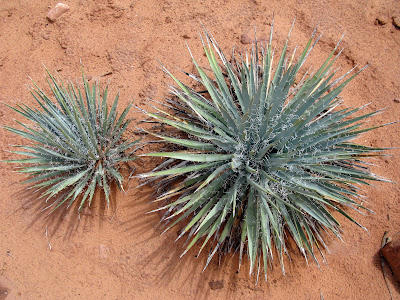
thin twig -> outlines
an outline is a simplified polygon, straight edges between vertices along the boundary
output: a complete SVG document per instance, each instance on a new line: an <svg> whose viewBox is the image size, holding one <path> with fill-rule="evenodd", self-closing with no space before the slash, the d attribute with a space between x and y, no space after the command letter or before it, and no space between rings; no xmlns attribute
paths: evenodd
<svg viewBox="0 0 400 300"><path fill-rule="evenodd" d="M46 225L45 234L45 235L47 239L47 241L50 251L52 250L52 247L49 241L48 236L48 229Z"/></svg>
<svg viewBox="0 0 400 300"><path fill-rule="evenodd" d="M11 250L7 250L6 253L7 255L13 258L17 258L15 256L11 254Z"/></svg>

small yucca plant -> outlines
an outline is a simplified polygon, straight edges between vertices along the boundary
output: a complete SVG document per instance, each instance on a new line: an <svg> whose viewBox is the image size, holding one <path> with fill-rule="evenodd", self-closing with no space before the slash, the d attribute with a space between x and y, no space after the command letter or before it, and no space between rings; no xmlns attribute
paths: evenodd
<svg viewBox="0 0 400 300"><path fill-rule="evenodd" d="M99 85L96 81L91 87L83 75L83 91L69 82L66 87L61 80L57 81L48 71L48 76L47 80L56 102L52 101L35 83L31 93L39 105L39 109L22 104L11 108L27 119L27 124L17 121L24 129L20 129L4 126L10 131L17 134L30 141L29 145L18 145L24 151L13 151L13 153L30 157L23 159L14 159L7 162L22 164L18 171L31 176L26 182L47 201L52 198L51 204L46 207L53 207L52 211L67 202L69 207L76 199L80 200L79 211L87 201L90 206L97 186L101 187L109 205L110 185L114 181L121 190L123 178L120 172L121 164L135 159L133 146L138 142L126 137L126 129L130 122L126 117L132 105L130 103L119 116L117 112L118 94L110 109L107 104L108 86L102 92Z"/></svg>
<svg viewBox="0 0 400 300"><path fill-rule="evenodd" d="M335 80L332 66L338 55L336 46L321 67L312 74L306 73L298 82L295 78L314 45L315 31L297 60L294 54L287 57L287 41L276 64L272 44L272 26L270 38L264 47L255 41L251 54L227 59L213 38L206 31L203 44L210 68L201 68L192 56L198 74L186 74L203 86L205 91L197 92L173 76L168 70L164 69L177 85L171 87L173 97L163 104L165 111L155 107L156 113L146 112L154 121L172 126L173 130L153 134L169 145L175 145L175 150L144 154L148 156L168 158L158 168L140 176L157 185L157 201L166 201L159 210L168 210L162 219L173 222L167 229L182 221L184 225L179 237L187 233L190 242L182 255L188 251L197 241L202 241L200 252L211 240L213 245L206 266L216 252L225 253L232 250L240 252L240 262L246 246L250 264L250 275L256 265L259 273L263 261L264 273L267 280L267 267L276 251L283 271L283 254L287 253L286 244L289 234L307 259L308 254L315 258L315 251L325 247L325 232L330 232L340 238L339 223L331 212L336 211L361 227L342 207L363 208L359 187L369 180L384 180L369 172L362 158L376 156L384 149L364 146L351 142L356 136L380 126L361 129L362 121L378 112L352 116L362 108L350 109L337 109L340 102L338 95L355 75L346 74Z"/></svg>

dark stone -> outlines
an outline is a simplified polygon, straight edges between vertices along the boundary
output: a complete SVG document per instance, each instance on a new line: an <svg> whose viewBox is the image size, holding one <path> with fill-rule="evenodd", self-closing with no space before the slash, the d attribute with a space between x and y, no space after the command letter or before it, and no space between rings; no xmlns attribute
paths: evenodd
<svg viewBox="0 0 400 300"><path fill-rule="evenodd" d="M382 249L382 253L398 281L400 281L400 238L398 235L398 237L391 241Z"/></svg>
<svg viewBox="0 0 400 300"><path fill-rule="evenodd" d="M224 281L222 280L217 280L215 281L211 281L210 280L209 285L212 290L222 289L224 286Z"/></svg>

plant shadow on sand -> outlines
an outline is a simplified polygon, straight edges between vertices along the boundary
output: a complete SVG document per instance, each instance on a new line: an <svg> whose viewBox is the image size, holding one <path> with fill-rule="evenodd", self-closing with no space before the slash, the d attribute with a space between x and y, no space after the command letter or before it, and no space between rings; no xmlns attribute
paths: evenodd
<svg viewBox="0 0 400 300"><path fill-rule="evenodd" d="M110 186L110 197L108 205L104 194L101 189L97 187L91 208L85 204L81 211L78 210L80 202L79 198L69 205L68 201L62 204L53 211L54 206L51 206L58 197L51 198L46 202L45 197L41 198L40 194L32 192L29 187L15 192L13 196L17 199L22 199L22 207L16 211L24 210L28 211L32 217L27 226L26 231L30 230L36 224L40 224L45 230L46 235L49 241L59 230L66 230L63 234L63 240L69 240L80 227L86 228L92 220L91 216L95 214L99 216L98 218L100 229L105 219L105 213L108 209L114 212L117 206L116 194L119 188L113 182Z"/></svg>
<svg viewBox="0 0 400 300"><path fill-rule="evenodd" d="M247 255L244 256L240 270L238 270L239 262L239 249L220 256L216 254L203 272L212 245L207 245L198 256L203 240L195 244L186 254L181 257L188 243L186 235L177 240L176 239L186 224L180 223L163 233L167 227L163 222L159 222L164 212L146 213L159 207L157 203L149 203L152 198L152 189L146 186L135 195L136 201L129 202L130 210L136 213L127 221L122 224L123 230L129 233L136 245L140 245L138 251L143 251L136 267L145 270L151 270L153 283L162 288L171 288L171 282L177 283L188 293L184 295L196 299L209 299L218 293L219 297L230 299L240 289L248 290L255 296L266 295L271 279L282 279L283 275L279 264L276 260L268 270L270 278L266 284L264 280L264 273L260 272L257 284L257 272L253 272L249 278L248 274L250 266ZM287 280L296 274L296 268L302 269L307 268L306 263L292 238L289 238L287 242L288 251L291 258L284 257L285 265L288 271ZM317 255L321 264L323 258Z"/></svg>
<svg viewBox="0 0 400 300"><path fill-rule="evenodd" d="M144 186L135 193L135 201L130 201L128 210L134 213L129 219L121 224L124 232L128 232L135 244L142 253L136 267L145 270L151 270L152 280L158 286L162 288L171 288L171 282L177 283L187 292L186 296L196 299L211 299L217 292L219 296L229 300L239 289L250 290L254 297L268 294L268 287L272 279L284 279L278 261L274 261L272 268L268 268L269 278L267 283L264 282L264 275L261 270L257 284L257 271L248 278L249 264L246 254L243 258L241 269L238 271L239 259L239 249L221 256L215 255L205 270L202 270L206 264L209 252L211 249L210 245L206 246L198 256L202 244L202 240L195 244L186 254L181 257L188 243L186 235L177 240L176 239L187 223L183 222L176 225L162 234L168 226L165 226L164 222L159 222L164 212L147 213L160 207L157 203L151 203L153 196L153 190L148 186ZM297 270L307 268L307 264L292 238L290 236L287 241L287 249L291 257L284 257L285 267L288 271L285 281L296 275ZM318 261L323 265L321 256L317 254ZM317 269L313 263L313 269Z"/></svg>
<svg viewBox="0 0 400 300"><path fill-rule="evenodd" d="M225 257L218 263L216 258L212 260L206 269L202 272L208 256L204 250L198 257L196 249L192 249L181 258L181 255L184 249L184 241L178 241L174 242L174 239L164 239L160 245L144 258L143 265L146 268L156 265L158 274L156 278L160 285L167 287L170 282L180 282L194 299L209 299L212 295L213 289L220 289L224 288L224 294L226 294L226 299L230 298L233 291L230 286L236 286L237 276L232 263L223 262L231 257ZM227 277L222 274L229 274L229 282L224 282L221 278Z"/></svg>
<svg viewBox="0 0 400 300"><path fill-rule="evenodd" d="M198 257L197 254L200 248L199 244L195 245L188 253L180 257L184 250L186 241L185 237L175 241L178 236L179 230L181 223L162 234L166 228L163 223L159 221L161 217L157 212L151 213L147 212L158 208L156 203L149 203L152 198L152 188L145 186L138 190L135 196L136 200L129 203L130 208L128 210L135 212L129 219L121 224L123 231L128 232L133 238L135 245L144 250L144 254L140 259L137 266L144 270L151 270L152 275L156 274L152 281L157 283L159 287L169 288L171 282L178 282L187 290L189 295L195 299L209 299L214 289L219 289L224 288L224 293L227 300L233 291L231 287L236 286L237 276L237 264L224 261L231 260L231 255L223 256L219 264L217 257L212 260L203 273L202 271L207 260L207 248L204 249ZM229 274L229 283L220 279L227 277L221 274ZM232 260L236 261L236 255Z"/></svg>

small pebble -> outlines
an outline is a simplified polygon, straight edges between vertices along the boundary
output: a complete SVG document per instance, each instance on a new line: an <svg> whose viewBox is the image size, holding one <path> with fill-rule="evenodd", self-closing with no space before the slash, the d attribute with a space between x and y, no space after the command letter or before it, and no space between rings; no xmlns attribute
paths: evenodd
<svg viewBox="0 0 400 300"><path fill-rule="evenodd" d="M395 98L393 101L396 103L400 103L400 98Z"/></svg>
<svg viewBox="0 0 400 300"><path fill-rule="evenodd" d="M244 44L251 44L252 42L252 40L249 35L245 34L242 34L241 39L241 43Z"/></svg>
<svg viewBox="0 0 400 300"><path fill-rule="evenodd" d="M32 207L34 203L33 202L31 199L25 198L23 199L22 200L22 208L25 210L27 210Z"/></svg>
<svg viewBox="0 0 400 300"><path fill-rule="evenodd" d="M385 25L387 22L387 18L384 16L381 15L377 17L375 21L375 25Z"/></svg>
<svg viewBox="0 0 400 300"><path fill-rule="evenodd" d="M110 250L106 245L102 244L100 244L99 247L99 258L102 259L107 259L109 254L110 254Z"/></svg>
<svg viewBox="0 0 400 300"><path fill-rule="evenodd" d="M68 5L63 3L58 3L54 8L49 11L47 15L47 19L51 21L51 22L55 22L59 17L70 9Z"/></svg>
<svg viewBox="0 0 400 300"><path fill-rule="evenodd" d="M224 281L222 280L217 280L215 281L211 281L210 280L209 285L212 290L222 289L224 286Z"/></svg>
<svg viewBox="0 0 400 300"><path fill-rule="evenodd" d="M92 210L88 207L84 207L81 212L81 214L87 216L91 216L93 215Z"/></svg>
<svg viewBox="0 0 400 300"><path fill-rule="evenodd" d="M392 22L394 26L398 29L400 29L400 16L393 16L392 18Z"/></svg>

